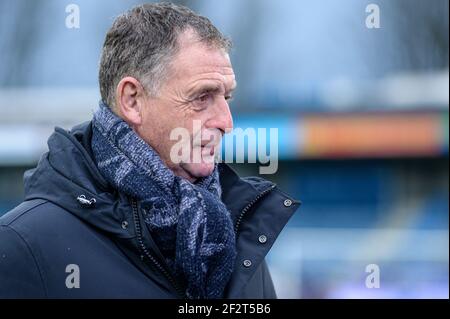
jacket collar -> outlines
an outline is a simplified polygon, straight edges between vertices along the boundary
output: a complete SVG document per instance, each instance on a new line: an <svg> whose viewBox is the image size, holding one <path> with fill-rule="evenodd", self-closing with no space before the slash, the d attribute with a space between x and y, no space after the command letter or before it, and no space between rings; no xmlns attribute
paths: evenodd
<svg viewBox="0 0 450 319"><path fill-rule="evenodd" d="M301 203L282 192L274 183L258 177L240 178L232 168L225 164L221 164L220 169L223 188L222 200L231 212L235 224L237 254L234 271L226 292L226 298L239 298L240 294L261 264L280 233Z"/></svg>

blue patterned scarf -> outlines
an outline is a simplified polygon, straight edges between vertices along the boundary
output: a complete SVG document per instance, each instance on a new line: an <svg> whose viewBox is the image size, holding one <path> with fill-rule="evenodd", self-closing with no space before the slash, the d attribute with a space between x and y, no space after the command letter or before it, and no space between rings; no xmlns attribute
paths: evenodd
<svg viewBox="0 0 450 319"><path fill-rule="evenodd" d="M94 113L93 124L92 149L99 169L103 176L120 191L139 200L144 219L154 239L166 260L173 274L183 285L188 298L222 298L225 287L231 276L236 255L235 236L229 211L220 200L221 192L217 165L211 175L201 179L194 184L183 178L176 176L163 162L155 150L139 137L129 125L110 110L108 106L101 102L99 109Z"/></svg>

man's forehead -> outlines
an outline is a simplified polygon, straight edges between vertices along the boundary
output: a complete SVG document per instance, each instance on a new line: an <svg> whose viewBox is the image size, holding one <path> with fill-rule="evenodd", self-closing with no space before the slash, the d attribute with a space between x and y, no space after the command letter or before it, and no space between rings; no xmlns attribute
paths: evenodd
<svg viewBox="0 0 450 319"><path fill-rule="evenodd" d="M225 75L219 72L199 72L197 73L193 72L191 76L187 76L183 82L186 84L186 88L190 90L203 89L228 92L233 91L237 85L234 74L232 75Z"/></svg>
<svg viewBox="0 0 450 319"><path fill-rule="evenodd" d="M220 49L210 47L199 42L181 47L177 55L172 64L175 72L175 76L180 80L185 80L189 82L198 82L203 79L221 81L229 89L233 89L236 85L235 76L230 59L227 53Z"/></svg>
<svg viewBox="0 0 450 319"><path fill-rule="evenodd" d="M177 68L189 73L189 71L196 72L219 72L225 75L235 75L228 54L221 49L211 48L204 45L197 45L183 48L180 49L177 56L174 60L174 64Z"/></svg>
<svg viewBox="0 0 450 319"><path fill-rule="evenodd" d="M179 49L174 62L180 62L178 63L193 66L214 66L226 68L232 68L228 53L224 49L214 46L213 44L209 44L202 41L191 31L187 30L180 35L178 39L178 43Z"/></svg>

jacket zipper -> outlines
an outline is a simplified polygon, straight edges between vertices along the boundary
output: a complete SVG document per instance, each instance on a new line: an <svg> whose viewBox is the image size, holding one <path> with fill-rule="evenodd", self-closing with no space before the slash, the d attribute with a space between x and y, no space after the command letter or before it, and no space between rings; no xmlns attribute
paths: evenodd
<svg viewBox="0 0 450 319"><path fill-rule="evenodd" d="M171 274L158 262L154 256L152 256L145 246L142 237L141 226L138 214L138 209L136 201L133 199L131 199L131 202L133 210L133 214L136 231L137 237L140 247L143 252L147 257L156 267L169 281L173 286L178 294L182 299L186 299L186 296Z"/></svg>
<svg viewBox="0 0 450 319"><path fill-rule="evenodd" d="M235 234L237 235L239 228L243 218L247 212L251 209L253 205L257 203L262 197L266 195L273 190L276 186L276 183L269 188L262 192L249 203L245 206L241 212L241 213L236 221L235 228Z"/></svg>
<svg viewBox="0 0 450 319"><path fill-rule="evenodd" d="M131 202L133 210L134 221L136 230L137 238L141 249L147 257L157 268L169 281L173 286L179 295L182 299L186 299L186 295L182 291L180 287L175 280L170 274L150 253L145 246L143 242L142 237L141 226L138 214L138 209L136 201L132 198ZM277 186L274 184L269 188L262 192L249 203L244 207L236 222L235 227L235 234L237 234L241 223L243 218L248 211L263 197L273 190Z"/></svg>

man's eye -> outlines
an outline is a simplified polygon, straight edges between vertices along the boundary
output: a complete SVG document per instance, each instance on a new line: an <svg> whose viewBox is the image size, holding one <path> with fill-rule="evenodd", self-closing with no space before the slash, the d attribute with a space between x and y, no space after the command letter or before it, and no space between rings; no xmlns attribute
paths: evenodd
<svg viewBox="0 0 450 319"><path fill-rule="evenodd" d="M229 101L233 100L233 96L229 95L227 96L225 96L225 100Z"/></svg>
<svg viewBox="0 0 450 319"><path fill-rule="evenodd" d="M198 97L197 96L197 101L201 102L202 103L206 102L211 98L211 94L207 93L205 94L203 94Z"/></svg>

